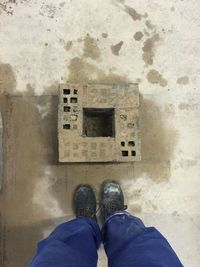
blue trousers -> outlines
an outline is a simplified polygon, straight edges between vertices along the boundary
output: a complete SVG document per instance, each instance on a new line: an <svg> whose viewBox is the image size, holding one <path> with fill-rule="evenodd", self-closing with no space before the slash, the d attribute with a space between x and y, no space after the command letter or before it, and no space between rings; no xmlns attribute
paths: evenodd
<svg viewBox="0 0 200 267"><path fill-rule="evenodd" d="M114 214L109 218L107 220L101 232L98 224L94 221L83 217L79 217L70 221L60 225L51 233L49 237L39 243L38 246L37 252L30 264L29 267L96 267L97 265L98 256L97 251L102 241L108 258L108 267L179 267L183 266L167 241L155 228L151 227L147 228L139 218L133 216L126 212L119 212Z"/></svg>

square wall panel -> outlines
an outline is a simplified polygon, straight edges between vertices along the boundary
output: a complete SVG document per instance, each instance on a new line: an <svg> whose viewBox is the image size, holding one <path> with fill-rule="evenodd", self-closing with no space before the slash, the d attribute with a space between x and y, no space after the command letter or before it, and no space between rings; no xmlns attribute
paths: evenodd
<svg viewBox="0 0 200 267"><path fill-rule="evenodd" d="M74 84L61 84L59 88L58 128L59 154L59 162L129 162L136 161L141 159L140 129L139 128L139 92L137 84L90 84L86 85Z"/></svg>

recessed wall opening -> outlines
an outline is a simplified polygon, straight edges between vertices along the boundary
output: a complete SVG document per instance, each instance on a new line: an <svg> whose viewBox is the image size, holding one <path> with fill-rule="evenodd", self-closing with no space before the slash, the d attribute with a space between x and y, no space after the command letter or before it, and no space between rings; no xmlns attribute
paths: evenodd
<svg viewBox="0 0 200 267"><path fill-rule="evenodd" d="M132 151L131 154L132 156L136 156L136 151Z"/></svg>
<svg viewBox="0 0 200 267"><path fill-rule="evenodd" d="M125 146L125 141L122 141L121 144L121 146Z"/></svg>
<svg viewBox="0 0 200 267"><path fill-rule="evenodd" d="M70 127L71 129L70 124L64 124L63 127L63 129L70 129Z"/></svg>
<svg viewBox="0 0 200 267"><path fill-rule="evenodd" d="M67 106L64 106L63 108L64 112L70 112L71 107Z"/></svg>
<svg viewBox="0 0 200 267"><path fill-rule="evenodd" d="M133 141L129 141L128 144L128 146L135 146L135 142Z"/></svg>
<svg viewBox="0 0 200 267"><path fill-rule="evenodd" d="M129 155L128 151L122 151L122 155L123 157L127 157Z"/></svg>
<svg viewBox="0 0 200 267"><path fill-rule="evenodd" d="M71 103L77 103L77 97L71 97L70 100Z"/></svg>
<svg viewBox="0 0 200 267"><path fill-rule="evenodd" d="M115 115L114 108L83 108L83 135L89 137L114 137L115 135Z"/></svg>
<svg viewBox="0 0 200 267"><path fill-rule="evenodd" d="M63 94L65 94L69 95L70 93L70 89L63 89Z"/></svg>

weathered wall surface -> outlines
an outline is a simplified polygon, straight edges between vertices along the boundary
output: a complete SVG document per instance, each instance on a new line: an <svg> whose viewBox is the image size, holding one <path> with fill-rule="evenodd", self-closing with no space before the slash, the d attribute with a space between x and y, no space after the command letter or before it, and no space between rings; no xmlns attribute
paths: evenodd
<svg viewBox="0 0 200 267"><path fill-rule="evenodd" d="M0 0L0 110L4 115L6 158L4 189L1 194L0 203L3 233L1 258L2 266L17 267L25 266L27 261L32 254L37 241L44 235L59 221L71 216L70 198L74 187L80 182L91 182L97 191L102 180L109 178L120 180L125 191L130 211L143 219L147 225L155 225L165 234L181 259L185 266L196 267L200 264L199 250L200 196L199 192L200 150L199 134L200 130L200 66L198 60L200 56L199 38L200 34L200 22L199 18L200 2L196 0L186 1L145 0L141 1L61 0ZM134 164L77 165L57 166L56 122L57 100L55 96L57 85L66 81L73 82L138 82L141 96L142 161ZM100 265L105 266L104 257L101 256ZM30 95L43 95L39 97L30 97Z"/></svg>

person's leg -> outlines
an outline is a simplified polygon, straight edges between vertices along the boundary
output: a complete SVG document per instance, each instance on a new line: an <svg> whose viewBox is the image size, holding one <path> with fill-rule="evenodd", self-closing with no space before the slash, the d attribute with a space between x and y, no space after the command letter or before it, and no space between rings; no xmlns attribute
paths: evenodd
<svg viewBox="0 0 200 267"><path fill-rule="evenodd" d="M135 217L124 211L124 200L122 191L118 183L114 182L107 182L102 185L101 194L102 210L102 214L105 221L102 231L103 241L105 250L108 257L108 266L111 267L154 267L158 266L169 267L179 267L183 266L167 241L154 227L146 228L142 221L138 218Z"/></svg>
<svg viewBox="0 0 200 267"><path fill-rule="evenodd" d="M99 227L96 222L96 199L94 193L90 187L84 185L78 187L75 192L74 197L74 207L75 213L77 218L65 223L60 225L51 233L49 237L39 243L38 246L37 252L35 256L29 266L30 267L97 267L97 249L99 248L101 241L101 233Z"/></svg>

